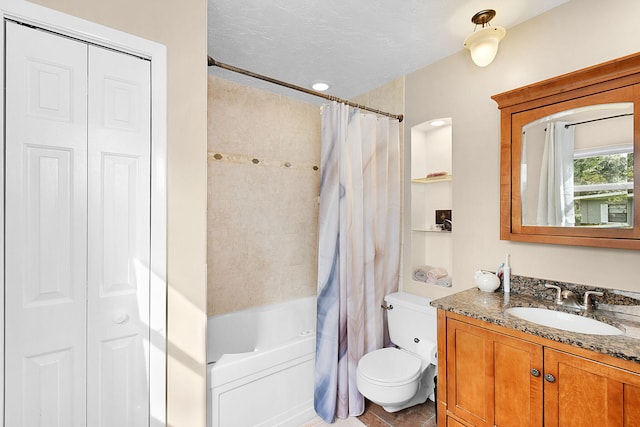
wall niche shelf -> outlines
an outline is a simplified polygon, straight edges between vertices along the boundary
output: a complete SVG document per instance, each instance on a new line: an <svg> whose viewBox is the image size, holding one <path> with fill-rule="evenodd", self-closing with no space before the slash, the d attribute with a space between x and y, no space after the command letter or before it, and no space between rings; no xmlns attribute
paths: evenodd
<svg viewBox="0 0 640 427"><path fill-rule="evenodd" d="M423 281L416 281L413 275L416 269L429 266L442 268L448 272L447 284L452 284L452 247L453 241L451 231L438 229L437 223L442 223L444 217L442 211L452 211L452 123L450 118L442 118L436 121L445 124L440 126L431 125L437 120L429 120L411 127L410 154L410 162L407 179L407 189L409 193L409 207L406 212L409 221L406 239L410 246L403 252L405 257L403 270L404 283L415 286L417 291L422 291L427 284ZM451 220L450 213L446 218ZM428 176L435 173L438 176Z"/></svg>
<svg viewBox="0 0 640 427"><path fill-rule="evenodd" d="M411 180L414 183L420 183L425 184L439 182L443 182L452 181L453 177L449 173L449 175L438 176L429 178L415 178Z"/></svg>

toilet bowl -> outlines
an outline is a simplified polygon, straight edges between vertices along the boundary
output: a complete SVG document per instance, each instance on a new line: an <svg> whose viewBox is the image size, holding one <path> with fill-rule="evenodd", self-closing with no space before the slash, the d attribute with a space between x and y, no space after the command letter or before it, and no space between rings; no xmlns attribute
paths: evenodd
<svg viewBox="0 0 640 427"><path fill-rule="evenodd" d="M370 396L378 404L382 406L400 406L412 399L419 387L419 380L423 371L421 361L407 352L396 348L385 348L367 354L360 360L357 370L357 385L360 392L365 396Z"/></svg>
<svg viewBox="0 0 640 427"><path fill-rule="evenodd" d="M429 396L433 398L436 370L435 361L436 325L435 309L429 306L429 299L402 293L395 293L385 297L387 307L391 307L388 312L389 328L391 341L401 348L391 347L376 350L366 354L360 359L357 369L357 387L360 393L371 401L381 406L388 412L394 412L417 404L424 403Z"/></svg>

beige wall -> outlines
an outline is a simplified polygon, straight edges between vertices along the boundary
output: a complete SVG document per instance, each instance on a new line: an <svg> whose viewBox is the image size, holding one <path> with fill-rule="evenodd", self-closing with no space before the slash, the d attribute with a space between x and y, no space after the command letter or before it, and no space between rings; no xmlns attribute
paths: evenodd
<svg viewBox="0 0 640 427"><path fill-rule="evenodd" d="M164 44L167 48L168 100L168 181L167 185L168 197L168 323L167 327L168 343L168 426L205 426L205 390L206 386L205 371L206 283L205 279L206 245L206 163L206 2L202 0L173 1L169 0L114 0L108 1L86 0L39 0L34 2L85 19Z"/></svg>
<svg viewBox="0 0 640 427"><path fill-rule="evenodd" d="M600 0L574 0L507 31L495 61L484 69L473 64L467 51L462 51L406 77L406 103L407 129L435 117L453 117L453 214L455 225L453 235L453 289L436 288L404 282L404 290L434 297L473 286L472 275L477 268L495 269L509 251L512 256L512 273L570 282L639 291L640 251L589 248L499 241L499 114L497 106L489 96L534 82L639 51L640 47L637 18L640 14L640 2L625 0L611 0L604 6ZM498 11L496 25L500 24ZM405 240L410 237L405 230Z"/></svg>
<svg viewBox="0 0 640 427"><path fill-rule="evenodd" d="M208 185L208 314L212 315L317 294L317 228L320 175L320 107L211 76L209 80Z"/></svg>

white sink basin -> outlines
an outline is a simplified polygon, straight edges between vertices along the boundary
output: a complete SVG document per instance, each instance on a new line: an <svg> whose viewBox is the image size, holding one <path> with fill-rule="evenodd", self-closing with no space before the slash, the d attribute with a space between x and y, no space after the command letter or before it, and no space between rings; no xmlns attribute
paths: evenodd
<svg viewBox="0 0 640 427"><path fill-rule="evenodd" d="M587 334L600 335L622 335L623 331L613 326L594 319L558 311L531 307L513 307L506 310L509 314L527 321L546 326L567 331Z"/></svg>

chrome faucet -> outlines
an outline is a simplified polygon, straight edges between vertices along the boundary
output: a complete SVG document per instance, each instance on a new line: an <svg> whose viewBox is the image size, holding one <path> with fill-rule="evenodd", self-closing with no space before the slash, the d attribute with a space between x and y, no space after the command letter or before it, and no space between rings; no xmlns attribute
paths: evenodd
<svg viewBox="0 0 640 427"><path fill-rule="evenodd" d="M545 287L549 289L555 289L557 293L556 296L556 304L560 304L559 305L563 303L562 298L562 289L558 286L549 284L545 284Z"/></svg>
<svg viewBox="0 0 640 427"><path fill-rule="evenodd" d="M579 310L590 310L594 308L594 303L592 302L591 295L598 296L603 296L603 293L598 291L586 291L584 295L582 304L579 302L576 294L570 290L563 290L558 286L549 284L545 284L545 288L556 289L556 304L572 309Z"/></svg>
<svg viewBox="0 0 640 427"><path fill-rule="evenodd" d="M590 297L591 295L598 296L603 296L603 292L595 291L586 291L583 298L584 298L583 304L586 310L591 310L589 309L595 308L595 304Z"/></svg>
<svg viewBox="0 0 640 427"><path fill-rule="evenodd" d="M563 290L561 293L562 300L561 305L568 308L579 310L585 309L585 307L579 303L576 294L569 290Z"/></svg>

